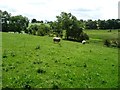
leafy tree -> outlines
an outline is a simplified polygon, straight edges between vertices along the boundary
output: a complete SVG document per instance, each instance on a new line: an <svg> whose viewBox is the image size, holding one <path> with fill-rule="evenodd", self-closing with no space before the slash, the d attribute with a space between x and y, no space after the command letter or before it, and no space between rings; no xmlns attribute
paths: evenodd
<svg viewBox="0 0 120 90"><path fill-rule="evenodd" d="M52 29L51 33L52 31L52 34L56 34L54 35L62 37L62 30L61 23L57 21L55 21L50 24L50 25Z"/></svg>
<svg viewBox="0 0 120 90"><path fill-rule="evenodd" d="M98 23L99 30L100 29L107 29L107 24L105 20L100 20L99 18Z"/></svg>
<svg viewBox="0 0 120 90"><path fill-rule="evenodd" d="M57 27L57 31L61 30L59 31L66 30L66 39L70 40L74 40L81 41L81 39L80 38L82 37L80 37L82 32L83 32L82 29L83 31L83 27L81 27L85 25L81 25L81 21L78 21L76 17L71 14L72 13L61 12L60 16L57 16L57 20L55 24L56 29Z"/></svg>
<svg viewBox="0 0 120 90"><path fill-rule="evenodd" d="M42 36L47 35L49 31L49 28L44 24L40 24L42 25L39 25L37 33L37 35Z"/></svg>
<svg viewBox="0 0 120 90"><path fill-rule="evenodd" d="M9 24L9 31L18 32L20 33L22 31L26 31L29 23L29 21L27 17L23 17L22 15L18 15L16 16L11 16Z"/></svg>
<svg viewBox="0 0 120 90"><path fill-rule="evenodd" d="M86 29L97 29L97 21L92 21L91 19L87 21L86 22Z"/></svg>
<svg viewBox="0 0 120 90"><path fill-rule="evenodd" d="M32 23L36 23L38 21L36 19L32 19L31 22Z"/></svg>
<svg viewBox="0 0 120 90"><path fill-rule="evenodd" d="M120 29L120 19L115 19L101 20L99 18L98 23L99 30L100 29Z"/></svg>
<svg viewBox="0 0 120 90"><path fill-rule="evenodd" d="M26 17L21 16L23 15L11 16L11 14L6 11L4 11L0 10L1 14L2 24L2 31L5 32L11 31L16 32L21 32L23 29L25 31L27 29L29 22L28 18Z"/></svg>
<svg viewBox="0 0 120 90"><path fill-rule="evenodd" d="M6 11L4 11L0 10L1 12L2 25L2 31L4 32L8 32L9 30L9 21L11 14Z"/></svg>
<svg viewBox="0 0 120 90"><path fill-rule="evenodd" d="M115 29L120 29L120 19L116 19L115 22Z"/></svg>

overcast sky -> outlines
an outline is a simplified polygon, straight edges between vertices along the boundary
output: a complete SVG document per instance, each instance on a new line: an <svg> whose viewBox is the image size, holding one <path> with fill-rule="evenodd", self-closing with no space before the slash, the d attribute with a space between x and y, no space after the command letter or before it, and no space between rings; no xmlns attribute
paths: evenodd
<svg viewBox="0 0 120 90"><path fill-rule="evenodd" d="M120 0L0 0L0 9L3 11L7 11L13 15L22 15L28 17L29 19L33 19L34 18L38 20L46 20L51 21L56 20L56 16L61 14L59 13L63 12L72 13L72 15L76 16L78 20L79 19L85 19L83 20L91 19L95 20L100 19L106 19L104 20L111 19L117 19L118 17L118 1Z"/></svg>

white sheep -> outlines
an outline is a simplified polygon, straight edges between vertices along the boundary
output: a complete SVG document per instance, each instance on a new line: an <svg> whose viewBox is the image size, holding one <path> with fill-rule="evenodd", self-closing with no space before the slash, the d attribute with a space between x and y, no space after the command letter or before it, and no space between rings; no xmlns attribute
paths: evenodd
<svg viewBox="0 0 120 90"><path fill-rule="evenodd" d="M82 44L85 44L86 42L86 40L84 40L83 39Z"/></svg>
<svg viewBox="0 0 120 90"><path fill-rule="evenodd" d="M55 42L59 43L61 39L59 37L55 37L53 38L54 44Z"/></svg>

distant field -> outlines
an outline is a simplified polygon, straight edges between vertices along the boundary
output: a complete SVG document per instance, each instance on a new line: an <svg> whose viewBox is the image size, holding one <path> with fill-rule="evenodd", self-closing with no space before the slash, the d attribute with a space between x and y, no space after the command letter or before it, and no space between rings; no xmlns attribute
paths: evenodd
<svg viewBox="0 0 120 90"><path fill-rule="evenodd" d="M118 30L112 30L110 33L109 30L85 30L85 31L89 36L90 38L97 39L105 39L114 38L118 38Z"/></svg>
<svg viewBox="0 0 120 90"><path fill-rule="evenodd" d="M114 88L118 87L118 49L116 48L111 48L104 46L102 40L106 38L112 38L110 37L116 38L117 32L117 31L108 32L106 31L96 31L92 30L94 31L85 31L90 37L89 43L82 45L81 43L77 42L67 41L63 40L62 39L61 44L54 44L52 40L52 37L44 36L45 37L38 36L19 34L6 33L2 33L2 86L3 88L7 87L18 88L67 88Z"/></svg>
<svg viewBox="0 0 120 90"><path fill-rule="evenodd" d="M41 25L41 23L29 23L29 26L37 24L35 25ZM44 24L48 26L50 25L48 24Z"/></svg>
<svg viewBox="0 0 120 90"><path fill-rule="evenodd" d="M106 39L114 39L118 38L118 30L112 30L111 32L107 32L110 30L84 30L84 32L86 32L90 38L89 42L91 43L95 43L99 45L103 45L103 41Z"/></svg>

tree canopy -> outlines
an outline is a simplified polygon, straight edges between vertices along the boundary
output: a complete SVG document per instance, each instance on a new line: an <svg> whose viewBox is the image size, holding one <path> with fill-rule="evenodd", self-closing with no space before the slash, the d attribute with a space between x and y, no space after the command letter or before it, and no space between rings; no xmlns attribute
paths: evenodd
<svg viewBox="0 0 120 90"><path fill-rule="evenodd" d="M27 29L29 22L28 18L21 15L14 16L10 16L12 15L6 11L2 11L4 12L1 11L2 22L2 31L5 32L11 31L14 32L19 32L20 34L21 31L25 31Z"/></svg>
<svg viewBox="0 0 120 90"><path fill-rule="evenodd" d="M56 22L53 22L57 24L53 26L55 26L55 31L56 29L59 33L63 31L61 30L66 30L66 34L65 38L69 40L71 40L82 41L83 37L82 39L81 34L83 33L83 29L84 27L81 22L82 21L77 20L77 18L73 15L71 13L61 12L60 16L56 16L57 19Z"/></svg>

